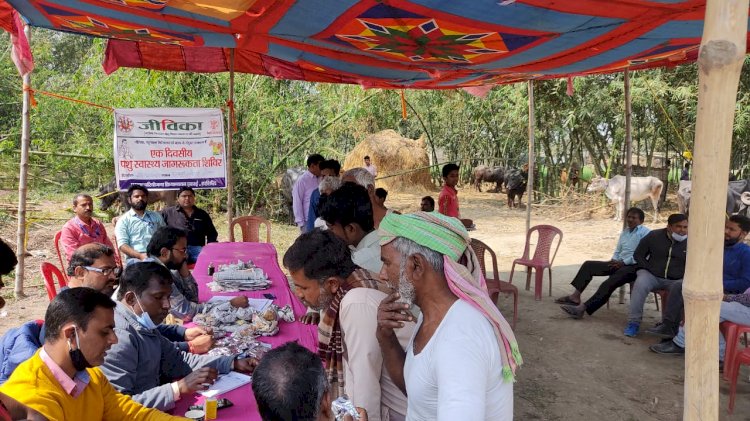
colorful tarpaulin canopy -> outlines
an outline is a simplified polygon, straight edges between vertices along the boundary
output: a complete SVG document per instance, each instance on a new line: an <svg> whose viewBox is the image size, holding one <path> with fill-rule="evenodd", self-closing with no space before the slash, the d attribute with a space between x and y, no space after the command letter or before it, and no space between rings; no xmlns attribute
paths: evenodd
<svg viewBox="0 0 750 421"><path fill-rule="evenodd" d="M278 78L359 84L368 87L437 89L508 83L524 80L552 78L674 65L695 60L702 32L706 0L581 0L569 1L547 0L422 0L406 1L306 0L302 1L276 0L5 0L34 26L110 38L104 68L111 72L122 66L181 71L216 72L228 70L228 48L236 48L236 71L268 75Z"/></svg>

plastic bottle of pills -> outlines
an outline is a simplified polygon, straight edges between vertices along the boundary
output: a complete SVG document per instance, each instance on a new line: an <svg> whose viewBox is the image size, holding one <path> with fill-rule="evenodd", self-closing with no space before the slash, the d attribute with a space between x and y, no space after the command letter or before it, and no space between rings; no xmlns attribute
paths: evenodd
<svg viewBox="0 0 750 421"><path fill-rule="evenodd" d="M209 397L205 399L204 407L205 417L206 420L213 420L217 419L217 415L218 403L216 397Z"/></svg>

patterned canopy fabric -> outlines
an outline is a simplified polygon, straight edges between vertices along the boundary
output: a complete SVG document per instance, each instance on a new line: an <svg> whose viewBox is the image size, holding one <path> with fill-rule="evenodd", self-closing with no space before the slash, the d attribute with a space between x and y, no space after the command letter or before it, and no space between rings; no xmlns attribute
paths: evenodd
<svg viewBox="0 0 750 421"><path fill-rule="evenodd" d="M446 89L517 82L530 79L542 79L675 65L696 60L702 31L706 0L398 0L0 0L11 4L31 25L110 39L104 64L108 73L124 66L178 71L217 72L228 70L229 49L235 48L235 70L286 79L359 84L366 87L426 89Z"/></svg>

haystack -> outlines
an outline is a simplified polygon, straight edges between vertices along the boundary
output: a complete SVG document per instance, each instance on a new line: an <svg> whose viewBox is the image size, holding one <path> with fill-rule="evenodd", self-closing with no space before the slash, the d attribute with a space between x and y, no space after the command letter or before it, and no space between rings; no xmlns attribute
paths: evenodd
<svg viewBox="0 0 750 421"><path fill-rule="evenodd" d="M364 166L364 157L369 156L372 162L377 168L378 174L376 182L376 187L382 187L390 191L411 191L415 189L434 190L428 167L430 165L425 143L424 136L416 140L402 137L396 131L388 129L369 135L354 148L346 157L343 168L348 169ZM395 174L401 174L396 176L388 177Z"/></svg>

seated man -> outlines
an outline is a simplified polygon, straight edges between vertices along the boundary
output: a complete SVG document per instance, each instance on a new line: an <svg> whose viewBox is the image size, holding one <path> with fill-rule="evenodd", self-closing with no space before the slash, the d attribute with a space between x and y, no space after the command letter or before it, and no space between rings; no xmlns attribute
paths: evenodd
<svg viewBox="0 0 750 421"><path fill-rule="evenodd" d="M189 187L182 187L178 192L177 205L164 209L161 214L167 226L177 228L187 232L187 264L195 263L199 254L206 243L217 242L218 234L210 216L206 211L195 206L195 193L193 189Z"/></svg>
<svg viewBox="0 0 750 421"><path fill-rule="evenodd" d="M132 184L128 190L127 195L131 209L118 219L115 230L119 250L127 256L126 264L145 259L147 257L146 248L155 230L165 225L163 218L159 213L152 211L146 209L148 202L148 190L143 186Z"/></svg>
<svg viewBox="0 0 750 421"><path fill-rule="evenodd" d="M10 397L0 392L0 421L7 421L24 419L38 421L43 421L47 419L35 410L29 408ZM0 278L13 270L17 264L17 258L10 246L0 239ZM4 306L5 302L0 297L0 309ZM7 357L7 354L2 354L1 357ZM0 280L0 288L2 288L2 283ZM0 382L1 383L8 379L7 378Z"/></svg>
<svg viewBox="0 0 750 421"><path fill-rule="evenodd" d="M727 321L743 325L750 325L750 288L741 294L725 294L721 303L719 318L719 323ZM674 355L683 355L685 352L685 331L683 326L680 326L677 335L671 340L667 340L657 344L652 345L649 349L654 352L659 354ZM725 358L726 341L719 329L719 349L720 371L723 371L723 362Z"/></svg>
<svg viewBox="0 0 750 421"><path fill-rule="evenodd" d="M198 285L187 266L186 258L187 236L185 231L171 227L162 227L155 232L148 245L147 249L149 260L161 264L170 270L173 279L172 288L172 294L170 298L170 313L177 318L189 321L199 312L204 311L205 305L198 302ZM247 296L238 296L231 299L230 303L235 307L245 307L249 306Z"/></svg>
<svg viewBox="0 0 750 421"><path fill-rule="evenodd" d="M37 411L50 420L122 421L139 420L147 421L166 420L183 420L155 410L143 407L128 396L118 393L99 369L93 368L101 365L109 348L118 341L114 333L113 301L105 295L89 288L73 288L60 292L51 302L45 315L46 336L44 346L30 359L20 365L7 382L0 386L1 392Z"/></svg>
<svg viewBox="0 0 750 421"><path fill-rule="evenodd" d="M561 309L575 318L581 318L585 312L591 315L608 302L610 295L618 288L636 279L636 267L633 254L641 239L649 233L649 229L642 225L644 218L644 212L640 209L634 207L628 210L626 218L627 227L621 233L611 261L585 261L571 283L576 291L572 294L555 300L557 304L562 304ZM594 276L610 276L600 286L594 295L586 303L581 303L581 294L591 281Z"/></svg>
<svg viewBox="0 0 750 421"><path fill-rule="evenodd" d="M638 268L636 281L632 288L629 308L628 323L624 331L625 336L633 337L637 335L643 314L643 309L647 295L656 289L666 289L676 283L682 283L686 263L688 220L684 214L671 214L668 219L666 228L652 231L641 240L634 253L634 257Z"/></svg>
<svg viewBox="0 0 750 421"><path fill-rule="evenodd" d="M365 188L354 183L346 183L325 199L321 212L321 216L326 222L329 230L346 243L350 250L353 262L358 266L372 272L374 277L379 273L382 266L380 255L379 237L375 229L370 198Z"/></svg>
<svg viewBox="0 0 750 421"><path fill-rule="evenodd" d="M381 415L394 420L403 420L406 413L406 398L382 367L382 358L375 335L377 320L378 304L392 290L374 279L371 272L358 267L352 262L349 249L344 243L330 231L315 230L300 236L288 250L283 259L284 266L288 269L295 286L295 294L311 309L322 312L323 316L318 328L319 350L320 357L325 361L327 376L331 384L331 399L346 393L355 405L366 409L370 419L381 420ZM401 345L405 345L414 325L410 323L396 332Z"/></svg>
<svg viewBox="0 0 750 421"><path fill-rule="evenodd" d="M436 213L420 212L406 215L388 215L384 219L379 230L381 237L383 268L381 276L398 285L398 293L391 294L379 304L376 335L388 374L408 395L408 420L513 420L513 379L516 366L522 362L513 332L489 296L477 257L470 246L470 237L459 220ZM405 352L393 330L414 318L409 309L413 303L423 310Z"/></svg>
<svg viewBox="0 0 750 421"><path fill-rule="evenodd" d="M251 373L256 363L254 359L235 360L235 356L204 356L191 354L180 351L168 340L161 335L156 327L164 320L170 309L169 299L172 289L172 276L164 266L154 262L138 262L127 267L122 275L114 319L114 330L117 342L107 354L101 369L115 388L145 406L162 410L172 409L182 395L206 389L206 384L212 384L219 375L234 370ZM171 383L163 383L161 379L180 379Z"/></svg>
<svg viewBox="0 0 750 421"><path fill-rule="evenodd" d="M724 294L732 295L741 294L750 288L750 246L742 242L750 231L750 219L741 215L732 215L725 221L723 271L722 273ZM670 287L662 324L661 324L645 332L666 339L671 339L677 335L679 326L683 318L684 302L682 292L682 283L676 283ZM652 348L655 352L666 351L669 346L670 342L664 342L661 347ZM679 352L679 349L671 348L674 352Z"/></svg>
<svg viewBox="0 0 750 421"><path fill-rule="evenodd" d="M331 182L330 178L326 183L326 179L330 177L339 180L341 164L336 160L332 159L321 162L319 166L321 175L319 179L320 181L317 188L311 192L309 207L307 213L306 230L310 231L316 228L315 224L319 216L319 207L320 199L323 194L330 194L330 192L325 193L326 188L331 188Z"/></svg>
<svg viewBox="0 0 750 421"><path fill-rule="evenodd" d="M435 209L435 203L434 199L430 196L426 196L421 199L420 206L420 211L427 212L433 212Z"/></svg>
<svg viewBox="0 0 750 421"><path fill-rule="evenodd" d="M333 419L331 404L331 396L325 370L319 356L295 342L289 342L266 353L254 371L252 388L261 418L265 421L327 421ZM362 409L358 408L361 421L368 421L366 412ZM347 415L344 420L352 420Z"/></svg>
<svg viewBox="0 0 750 421"><path fill-rule="evenodd" d="M118 281L119 269L114 260L114 250L102 244L96 243L89 243L78 248L71 256L68 271L68 285L60 290L81 287L87 287L111 296ZM36 320L32 320L16 328L12 328L5 333L0 341L0 357L3 361L0 365L0 383L5 382L19 365L33 356L45 341L46 331L44 324Z"/></svg>
<svg viewBox="0 0 750 421"><path fill-rule="evenodd" d="M60 240L65 256L69 260L74 252L83 245L91 243L100 243L112 249L115 249L107 234L105 226L99 221L92 217L93 211L93 201L92 197L86 194L79 194L74 198L73 205L73 210L76 216L70 220L66 222L62 228Z"/></svg>
<svg viewBox="0 0 750 421"><path fill-rule="evenodd" d="M70 259L69 265L67 269L69 288L86 287L99 291L108 296L113 294L119 281L120 269L117 265L115 259L114 249L104 244L98 243L91 243L82 246L75 250Z"/></svg>

